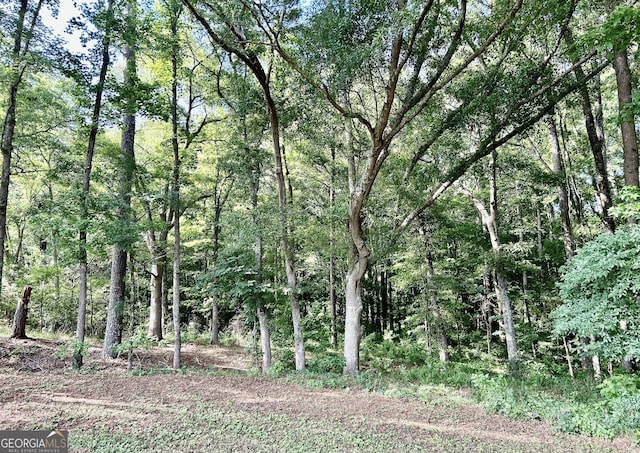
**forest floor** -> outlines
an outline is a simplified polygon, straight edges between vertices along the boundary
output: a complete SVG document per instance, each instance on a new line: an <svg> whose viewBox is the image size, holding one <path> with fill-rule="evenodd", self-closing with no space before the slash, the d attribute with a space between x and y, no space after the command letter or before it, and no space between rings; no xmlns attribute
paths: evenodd
<svg viewBox="0 0 640 453"><path fill-rule="evenodd" d="M473 402L463 390L437 391L423 401L388 396L355 386L337 389L315 388L293 382L285 376L261 376L255 370L255 362L239 347L183 345L183 362L185 369L180 372L171 371L172 348L158 348L138 354L132 362L139 372L127 372L127 359L100 360L98 348L91 348L82 372L71 372L69 359L55 359L54 354L63 343L45 339L25 340L0 339L0 430L42 430L56 428L69 431L70 451L81 452L288 452L623 452L640 451L640 447L625 439L607 440L558 433L543 422L514 420L489 414Z"/></svg>

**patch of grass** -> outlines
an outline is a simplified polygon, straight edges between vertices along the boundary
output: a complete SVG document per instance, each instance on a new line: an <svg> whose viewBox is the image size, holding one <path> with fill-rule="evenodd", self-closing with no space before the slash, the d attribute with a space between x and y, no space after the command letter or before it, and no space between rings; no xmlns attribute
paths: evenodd
<svg viewBox="0 0 640 453"><path fill-rule="evenodd" d="M403 434L403 426L395 426L379 431L371 430L371 421L363 417L347 420L314 419L282 414L271 414L250 408L238 408L222 402L219 404L207 403L171 408L171 420L146 426L130 427L124 426L114 429L79 430L70 432L71 451L84 450L94 452L131 452L208 451L225 452L240 451L305 453L311 451L342 452L422 451L472 452L477 451L536 451L531 448L524 449L514 441L502 440L480 443L477 438L456 436L435 430L428 437L418 440Z"/></svg>

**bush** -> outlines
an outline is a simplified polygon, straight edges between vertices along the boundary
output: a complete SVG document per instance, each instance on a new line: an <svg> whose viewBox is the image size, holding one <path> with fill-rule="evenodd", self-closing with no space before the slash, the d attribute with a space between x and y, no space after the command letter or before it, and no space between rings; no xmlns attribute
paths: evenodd
<svg viewBox="0 0 640 453"><path fill-rule="evenodd" d="M548 420L555 429L564 432L612 439L617 436L628 435L640 439L640 392L637 387L638 377L623 375L610 377L598 387L601 392L595 393L587 387L582 388L574 382L574 392L562 392L562 397L554 396L541 390L530 382L515 380L505 376L491 377L486 374L477 374L471 379L475 397L487 411L515 418ZM550 383L547 388L559 392L563 389L555 388ZM591 396L586 398L585 392Z"/></svg>
<svg viewBox="0 0 640 453"><path fill-rule="evenodd" d="M345 361L344 357L333 355L326 354L317 356L309 361L307 368L309 372L321 374L324 373L341 373L345 365Z"/></svg>
<svg viewBox="0 0 640 453"><path fill-rule="evenodd" d="M615 234L605 233L600 235L580 249L576 254L563 268L562 280L558 285L563 302L552 314L554 321L554 333L559 336L572 334L577 338L594 338L590 343L578 345L581 352L591 355L598 355L602 358L613 360L640 358L640 340L634 327L640 324L640 311L638 301L640 294L640 225L622 227Z"/></svg>

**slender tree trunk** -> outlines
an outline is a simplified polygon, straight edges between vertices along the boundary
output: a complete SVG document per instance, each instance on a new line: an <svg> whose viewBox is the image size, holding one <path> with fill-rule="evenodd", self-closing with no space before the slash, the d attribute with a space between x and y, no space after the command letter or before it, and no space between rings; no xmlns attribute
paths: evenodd
<svg viewBox="0 0 640 453"><path fill-rule="evenodd" d="M296 284L295 258L290 236L290 227L288 213L287 189L284 180L282 150L280 140L280 127L277 106L272 96L270 82L270 71L266 71L257 55L247 46L248 41L241 27L236 24L230 26L230 31L237 41L237 45L233 45L219 36L210 26L207 20L199 14L191 2L185 1L184 3L196 18L206 29L211 39L227 51L236 55L246 64L256 78L261 87L268 113L270 123L276 181L278 191L280 218L280 238L285 260L285 269L288 286L288 296L291 308L294 339L296 370L302 370L305 366L305 354L302 330L300 305L297 297Z"/></svg>
<svg viewBox="0 0 640 453"><path fill-rule="evenodd" d="M85 159L80 218L81 224L79 231L79 282L78 307L76 331L76 343L83 343L85 336L88 278L87 233L87 225L89 221L89 210L90 182L93 159L99 127L99 123L106 77L110 64L109 47L110 49L114 5L113 0L109 0L106 9L107 18L101 50L102 54L101 68L97 83L87 149ZM73 369L79 369L82 365L83 359L82 354L78 353L73 356Z"/></svg>
<svg viewBox="0 0 640 453"><path fill-rule="evenodd" d="M257 315L259 323L260 334L262 353L262 373L267 372L271 369L272 363L271 343L270 339L269 320L268 311L265 305L261 303L257 309Z"/></svg>
<svg viewBox="0 0 640 453"><path fill-rule="evenodd" d="M174 253L173 266L172 309L174 336L174 345L173 368L177 370L181 367L181 334L180 311L180 269L181 255L180 222L180 215L176 209L174 227ZM175 193L175 200L176 206L180 206L179 193ZM176 187L176 192L179 190Z"/></svg>
<svg viewBox="0 0 640 453"><path fill-rule="evenodd" d="M151 292L150 297L150 305L149 328L148 332L150 337L155 338L158 340L163 340L163 327L162 329L163 311L162 303L163 297L163 285L165 270L164 263L156 257L152 257L153 262L151 267L150 288Z"/></svg>
<svg viewBox="0 0 640 453"><path fill-rule="evenodd" d="M181 368L181 334L180 311L180 276L181 254L181 240L180 217L181 210L180 195L180 169L181 163L179 153L178 127L178 43L172 43L172 51L171 58L172 62L171 105L172 136L171 140L173 155L173 170L172 205L174 216L174 250L173 265L172 310L174 334L174 345L173 368L177 370ZM174 37L178 37L178 20L181 10L177 10L171 20L171 32Z"/></svg>
<svg viewBox="0 0 640 453"><path fill-rule="evenodd" d="M639 165L637 136L635 126L635 119L633 113L627 107L632 103L632 83L627 54L627 49L615 53L614 65L616 77L620 116L621 116L621 128L624 156L624 177L625 185L638 187L640 185L639 178Z"/></svg>
<svg viewBox="0 0 640 453"><path fill-rule="evenodd" d="M563 234L563 240L566 258L571 258L575 252L575 245L569 209L569 203L568 194L565 181L566 181L565 173L558 136L556 125L552 116L547 116L545 120L551 149L552 159L553 171L558 177L558 181L563 181L558 183L557 189L562 226Z"/></svg>
<svg viewBox="0 0 640 453"><path fill-rule="evenodd" d="M335 228L333 218L334 218L335 202L335 148L331 147L331 164L330 179L329 198L331 218L330 225L330 242L329 246L330 250L329 265L329 298L331 318L330 335L330 344L337 345L337 325L336 288L335 277L336 273L335 266Z"/></svg>
<svg viewBox="0 0 640 453"><path fill-rule="evenodd" d="M162 340L164 336L164 327L167 308L167 292L166 283L167 261L167 239L169 231L167 208L165 205L159 216L163 226L160 232L152 230L145 232L144 236L151 258L151 267L149 283L150 300L149 307L149 318L148 335L158 340ZM154 222L152 209L148 203L144 203L147 219L150 224ZM174 216L171 210L168 216ZM169 194L167 188L165 195Z"/></svg>
<svg viewBox="0 0 640 453"><path fill-rule="evenodd" d="M2 155L2 167L0 179L0 295L2 288L6 236L7 212L10 184L11 162L14 146L14 139L17 120L17 114L18 92L28 65L26 57L41 8L44 0L39 0L34 10L30 26L26 23L29 4L28 0L19 0L19 8L17 16L11 61L12 68L9 75L9 87L6 102L6 110L2 130L0 144Z"/></svg>
<svg viewBox="0 0 640 453"><path fill-rule="evenodd" d="M297 372L305 369L305 353L301 321L301 312L296 288L297 284L294 255L289 232L288 202L283 170L283 165L279 134L279 121L275 104L271 96L269 86L266 82L263 86L265 99L268 107L271 127L276 180L278 188L281 230L281 244L285 260L285 268L288 286L288 296L291 308L293 329L294 333L295 365Z"/></svg>
<svg viewBox="0 0 640 453"><path fill-rule="evenodd" d="M440 361L444 365L448 364L450 360L448 350L448 339L442 319L441 308L438 303L435 282L435 272L433 264L433 256L430 249L429 249L426 256L427 264L427 274L429 289L430 309L432 314L433 324L437 341ZM426 247L430 247L429 243Z"/></svg>
<svg viewBox="0 0 640 453"><path fill-rule="evenodd" d="M218 297L216 293L211 297L213 298L212 302L211 315L211 336L210 343L213 345L219 345L219 318Z"/></svg>
<svg viewBox="0 0 640 453"><path fill-rule="evenodd" d="M496 153L494 150L491 155L489 179L490 187L490 199L489 210L487 210L482 202L473 196L469 191L463 190L472 200L476 208L479 213L483 223L489 234L492 247L496 262L493 273L494 279L494 290L502 312L503 329L505 336L508 358L510 367L513 371L517 368L518 360L518 353L512 307L508 291L508 283L502 268L501 257L502 252L500 240L498 235L497 192L496 163Z"/></svg>
<svg viewBox="0 0 640 453"><path fill-rule="evenodd" d="M257 315L259 323L260 337L262 353L262 372L267 372L271 369L272 363L271 341L270 337L269 316L268 310L263 300L261 295L259 295L257 310ZM256 277L259 283L262 281L263 255L263 244L261 235L259 233L254 247L256 267ZM257 206L257 194L259 181L255 180L253 186L252 201L254 213L256 212ZM257 218L254 218L254 222L257 226ZM258 172L254 177L259 178Z"/></svg>
<svg viewBox="0 0 640 453"><path fill-rule="evenodd" d="M216 180L214 188L214 207L213 234L212 255L211 259L213 268L217 268L220 248L220 238L222 230L222 223L221 219L223 210L233 185L233 178L223 177L218 166L216 169ZM211 344L217 345L219 340L218 293L214 293L212 297L211 322ZM227 180L227 185L224 184Z"/></svg>
<svg viewBox="0 0 640 453"><path fill-rule="evenodd" d="M25 286L17 304L13 324L13 330L11 338L22 339L28 339L26 332L26 326L29 308L28 307L32 290L32 286Z"/></svg>
<svg viewBox="0 0 640 453"><path fill-rule="evenodd" d="M518 353L515 332L515 324L513 318L513 310L508 292L508 284L501 269L496 268L494 271L496 296L501 303L501 307L503 322L503 326L507 348L507 354L511 370L516 370L518 359L517 355Z"/></svg>
<svg viewBox="0 0 640 453"><path fill-rule="evenodd" d="M126 232L131 222L131 196L135 163L135 154L136 102L135 93L137 74L136 56L131 45L125 43L124 50L125 67L124 72L124 85L129 93L129 97L126 101L121 140L119 163L120 182L119 193L119 203L117 219L122 229ZM127 237L114 244L113 248L110 289L104 342L102 353L103 358L116 356L114 346L121 343L123 325L124 307L126 298L125 289L125 282L127 271L128 252L127 250L129 238ZM135 31L131 23L136 17L135 7L127 3L125 17L128 23L125 32L125 40L130 40Z"/></svg>
<svg viewBox="0 0 640 453"><path fill-rule="evenodd" d="M602 219L605 229L611 232L615 232L615 224L613 218L608 212L612 205L612 195L607 170L606 156L603 137L599 137L597 129L596 123L592 109L592 105L586 78L583 70L581 66L576 66L574 71L578 80L583 82L578 91L581 97L582 108L587 134L595 165L596 175L596 186L597 194L601 210ZM567 29L565 32L565 38L569 46L573 46L574 42L571 31Z"/></svg>

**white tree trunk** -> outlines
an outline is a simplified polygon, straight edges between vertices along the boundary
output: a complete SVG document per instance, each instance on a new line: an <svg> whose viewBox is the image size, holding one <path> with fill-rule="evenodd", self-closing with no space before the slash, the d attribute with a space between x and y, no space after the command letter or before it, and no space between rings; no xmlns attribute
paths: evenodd
<svg viewBox="0 0 640 453"><path fill-rule="evenodd" d="M259 322L261 344L262 350L262 371L266 372L270 370L272 365L272 357L271 350L270 333L268 323L268 313L265 307L261 305L257 310L257 314Z"/></svg>
<svg viewBox="0 0 640 453"><path fill-rule="evenodd" d="M219 311L218 306L217 295L214 295L213 298L211 313L211 341L210 339L212 345L219 345Z"/></svg>
<svg viewBox="0 0 640 453"><path fill-rule="evenodd" d="M511 369L517 367L517 347L513 317L513 312L508 292L508 286L503 274L499 269L496 269L495 274L495 288L496 296L500 303L502 309L503 325L507 349L507 355Z"/></svg>
<svg viewBox="0 0 640 453"><path fill-rule="evenodd" d="M345 366L343 371L345 375L353 375L358 373L359 369L359 351L361 336L361 315L362 309L361 286L362 271L358 268L360 264L356 263L349 272L346 279L345 298L345 319L344 350Z"/></svg>

